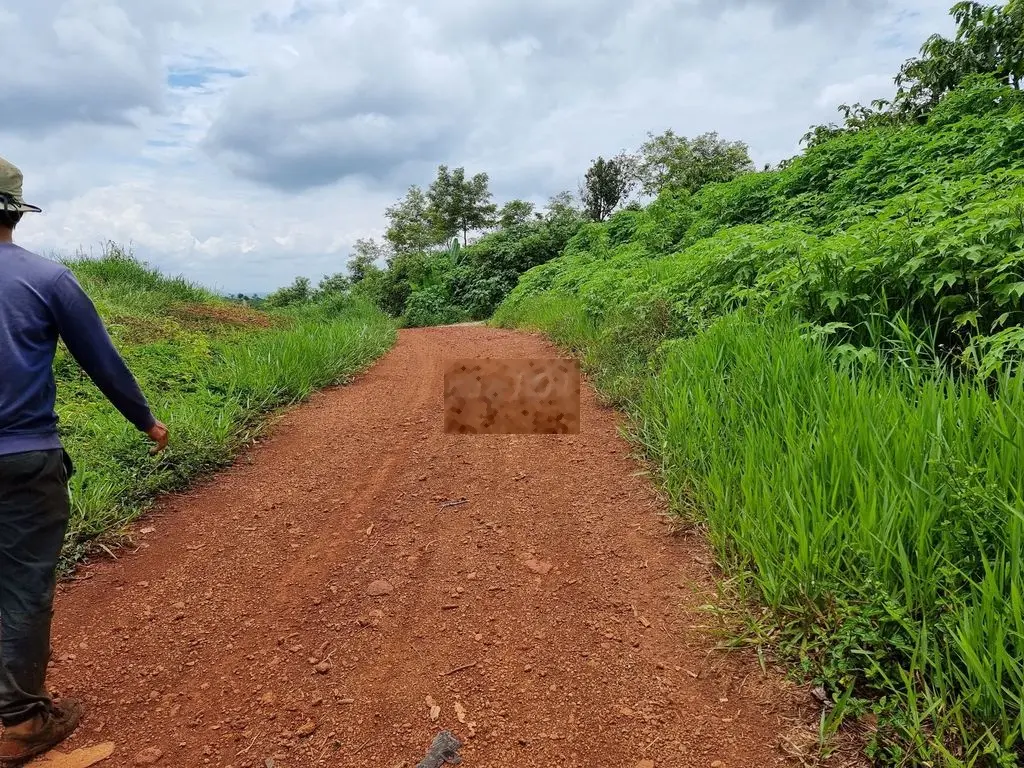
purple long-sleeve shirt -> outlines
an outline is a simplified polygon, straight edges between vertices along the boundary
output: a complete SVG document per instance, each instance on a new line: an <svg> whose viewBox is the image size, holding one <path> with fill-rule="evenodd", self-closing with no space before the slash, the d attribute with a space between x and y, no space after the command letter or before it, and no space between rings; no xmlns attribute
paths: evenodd
<svg viewBox="0 0 1024 768"><path fill-rule="evenodd" d="M12 244L0 243L0 455L60 448L55 409L56 386L52 370L58 337L63 340L70 353L113 405L140 431L148 431L156 422L134 378L114 346L93 304L69 270L61 264L40 257Z"/></svg>

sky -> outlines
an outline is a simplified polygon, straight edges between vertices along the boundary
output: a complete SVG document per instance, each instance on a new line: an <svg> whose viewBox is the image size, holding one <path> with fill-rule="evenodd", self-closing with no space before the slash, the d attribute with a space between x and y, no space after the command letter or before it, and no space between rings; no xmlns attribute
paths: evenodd
<svg viewBox="0 0 1024 768"><path fill-rule="evenodd" d="M561 190L576 190L592 159L638 148L650 132L692 136L709 131L746 143L759 166L795 155L808 126L838 119L836 106L892 96L892 76L930 34L952 30L945 0L432 0L39 0L0 7L0 35L6 51L0 82L0 154L25 172L25 198L44 208L44 215L27 216L16 235L21 245L48 255L99 254L108 240L130 246L139 257L163 270L225 292L265 292L303 275L314 279L343 270L356 239L383 235L386 209L414 183L427 187L440 163L489 174L496 203L519 197L541 205Z"/></svg>

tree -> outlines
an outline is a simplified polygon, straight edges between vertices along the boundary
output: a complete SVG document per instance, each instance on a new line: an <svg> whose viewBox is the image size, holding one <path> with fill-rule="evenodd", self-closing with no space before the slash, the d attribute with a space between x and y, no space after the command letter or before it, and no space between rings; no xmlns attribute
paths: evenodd
<svg viewBox="0 0 1024 768"><path fill-rule="evenodd" d="M705 133L693 139L677 135L670 129L659 135L648 134L649 140L643 144L635 161L635 176L645 195L656 195L666 187L678 187L694 193L707 184L728 181L740 175L754 170L747 145L740 141L732 142L723 140L714 132Z"/></svg>
<svg viewBox="0 0 1024 768"><path fill-rule="evenodd" d="M367 239L357 239L353 247L352 256L347 264L350 282L354 285L361 282L372 273L381 270L377 263L383 260L386 264L390 259L390 252L387 246L378 243L372 238Z"/></svg>
<svg viewBox="0 0 1024 768"><path fill-rule="evenodd" d="M427 196L419 186L413 185L409 189L404 199L387 208L385 213L390 223L384 235L396 253L410 253L424 250L440 242L434 230Z"/></svg>
<svg viewBox="0 0 1024 768"><path fill-rule="evenodd" d="M548 202L546 220L551 221L558 219L580 219L581 213L576 197L571 192L566 190L556 194L550 197Z"/></svg>
<svg viewBox="0 0 1024 768"><path fill-rule="evenodd" d="M435 244L448 241L461 232L464 245L468 244L468 232L485 229L493 225L497 208L491 201L491 194L488 187L490 177L485 173L478 173L468 180L462 167L450 171L446 165L440 165L436 178L427 191L429 218L433 226Z"/></svg>
<svg viewBox="0 0 1024 768"><path fill-rule="evenodd" d="M922 46L919 57L910 59L904 64L896 78L898 91L894 106L897 112L906 117L920 118L933 108L944 95L955 88L968 76L978 74L992 74L1005 84L1020 89L1024 74L1024 0L1012 0L1004 6L989 6L970 0L955 3L950 12L958 26L953 40L934 34Z"/></svg>
<svg viewBox="0 0 1024 768"><path fill-rule="evenodd" d="M266 305L270 307L282 307L305 302L309 300L311 295L310 280L305 277L297 277L291 285L286 287L281 288L267 296L266 301Z"/></svg>
<svg viewBox="0 0 1024 768"><path fill-rule="evenodd" d="M524 224L530 219L534 212L535 207L532 203L522 200L516 199L508 202L501 208L498 214L498 223L500 228L507 229Z"/></svg>
<svg viewBox="0 0 1024 768"><path fill-rule="evenodd" d="M336 273L332 275L326 275L320 280L317 293L321 296L344 293L350 288L350 282L347 276L342 273Z"/></svg>
<svg viewBox="0 0 1024 768"><path fill-rule="evenodd" d="M594 221L604 221L616 208L628 194L635 182L632 176L631 162L624 154L606 161L600 155L587 172L580 190L580 196L586 214Z"/></svg>

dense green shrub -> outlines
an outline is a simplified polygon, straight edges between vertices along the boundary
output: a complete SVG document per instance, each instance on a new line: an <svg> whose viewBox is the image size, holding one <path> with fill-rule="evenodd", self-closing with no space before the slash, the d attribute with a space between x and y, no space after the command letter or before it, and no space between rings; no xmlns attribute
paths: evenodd
<svg viewBox="0 0 1024 768"><path fill-rule="evenodd" d="M440 286L432 286L412 292L405 305L404 325L408 327L421 327L443 325L459 322L465 318L465 313L452 304L447 292Z"/></svg>
<svg viewBox="0 0 1024 768"><path fill-rule="evenodd" d="M689 332L740 306L751 304L763 310L792 310L853 346L871 346L877 334L878 322L900 317L916 335L929 337L937 349L959 364L992 373L1006 357L1019 358L1024 290L1024 98L1016 91L977 77L947 97L960 111L957 120L942 101L927 124L866 130L819 144L784 170L745 175L727 184L713 185L682 201L667 193L642 212L620 212L606 224L583 226L552 266L524 275L509 302L548 288L580 295L587 312L599 318L608 308L671 301L674 329ZM665 242L681 246L666 256ZM679 222L690 224L681 240ZM993 147L1002 153L995 164Z"/></svg>
<svg viewBox="0 0 1024 768"><path fill-rule="evenodd" d="M485 235L467 246L455 249L405 253L393 256L385 270L373 274L356 285L355 293L367 297L384 311L411 327L432 325L487 318L515 286L522 273L557 257L583 222L577 212L561 211L540 219L516 223Z"/></svg>

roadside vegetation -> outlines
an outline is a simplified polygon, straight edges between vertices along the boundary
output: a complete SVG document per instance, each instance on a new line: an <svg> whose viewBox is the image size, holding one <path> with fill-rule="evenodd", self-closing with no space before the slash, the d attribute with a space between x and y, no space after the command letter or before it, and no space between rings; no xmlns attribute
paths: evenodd
<svg viewBox="0 0 1024 768"><path fill-rule="evenodd" d="M727 182L696 184L671 172L661 179L656 198L640 210L618 209L605 221L584 223L558 258L528 271L494 315L498 325L540 329L581 358L606 396L631 413L634 436L658 466L676 513L707 531L747 622L744 640L794 662L797 672L826 690L822 743L844 722L859 722L870 734L869 754L881 765L1014 766L1024 764L1024 222L1024 5L957 4L958 38L933 38L901 73L894 101L847 108L844 123L811 129L804 153L774 169L740 173Z"/></svg>
<svg viewBox="0 0 1024 768"><path fill-rule="evenodd" d="M61 346L55 365L61 434L78 470L71 482L73 510L65 559L75 561L101 535L115 533L138 516L156 493L181 487L193 478L227 464L239 448L258 435L268 416L278 408L300 401L319 388L344 381L385 352L395 340L395 324L365 300L354 299L343 292L324 292L302 306L265 312L225 300L180 278L165 277L111 244L101 258L73 260L67 263L92 297L115 342L139 380L158 417L168 424L173 437L169 449L158 457L148 456L146 441L114 410Z"/></svg>

